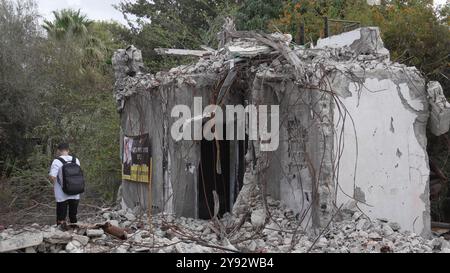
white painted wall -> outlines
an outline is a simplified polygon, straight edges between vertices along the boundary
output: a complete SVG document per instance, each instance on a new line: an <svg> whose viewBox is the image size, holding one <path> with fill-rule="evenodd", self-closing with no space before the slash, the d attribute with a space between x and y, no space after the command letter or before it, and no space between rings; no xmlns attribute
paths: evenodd
<svg viewBox="0 0 450 273"><path fill-rule="evenodd" d="M416 110L423 110L426 105L426 101L411 98L407 84L403 83L398 86L390 79L366 78L362 89L359 95L356 83L350 82L348 89L352 95L341 99L349 114L342 128L342 119L336 124L335 149L338 145L339 132L344 128L344 146L342 158L340 158L337 200L338 204L348 204L352 199L344 194L354 196L354 190L357 186L360 192L364 193L365 204L358 202L358 207L369 216L375 218L384 218L399 223L403 229L424 235L429 231L429 218L423 216L427 210L426 203L421 198L428 198L427 185L429 170L426 152L417 140L414 130L414 124L418 113L408 110L402 102L399 93L404 97L410 106ZM337 110L333 115L336 123L339 119L339 114ZM355 164L357 162L356 177L354 175ZM354 122L353 126L350 115Z"/></svg>

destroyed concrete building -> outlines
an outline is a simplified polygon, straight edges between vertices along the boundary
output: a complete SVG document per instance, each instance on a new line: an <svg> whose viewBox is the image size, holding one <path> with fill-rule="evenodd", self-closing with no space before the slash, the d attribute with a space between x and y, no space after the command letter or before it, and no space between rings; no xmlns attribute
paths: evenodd
<svg viewBox="0 0 450 273"><path fill-rule="evenodd" d="M115 93L121 117L121 155L130 148L123 140L127 137L136 137L147 134L151 161L146 184L123 178L121 190L123 202L128 208L141 207L147 211L150 202L153 212L165 212L186 217L208 219L227 213L247 215L254 221L264 221L266 208L264 197L268 195L280 201L292 210L305 229L324 227L344 210L358 210L373 219L379 218L398 223L404 229L426 236L430 234L429 173L426 132L428 122L433 132L437 134L448 131L450 106L443 96L438 82L427 83L416 68L392 62L376 27L366 27L320 40L311 48L293 45L289 35L236 31L229 23L220 34L221 42L218 50L171 50L171 54L190 54L200 57L197 63L176 67L167 72L145 73L141 52L133 46L115 53L113 60L116 78ZM248 126L244 140L176 140L171 135L171 127L177 119L170 114L175 105L187 105L193 114L195 99L201 97L203 108L211 104L220 105L224 113L226 105L279 105L279 146L274 152L261 149L267 139L250 140ZM212 118L200 111L186 124L193 127L195 122L206 123ZM226 128L226 123L237 123L233 119L215 124L215 128ZM259 200L258 208L248 200ZM267 107L269 117L273 108Z"/></svg>

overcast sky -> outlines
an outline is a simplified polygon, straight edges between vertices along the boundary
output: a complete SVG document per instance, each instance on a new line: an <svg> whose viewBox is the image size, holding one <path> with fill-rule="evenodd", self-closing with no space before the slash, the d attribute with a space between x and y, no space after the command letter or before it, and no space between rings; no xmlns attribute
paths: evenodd
<svg viewBox="0 0 450 273"><path fill-rule="evenodd" d="M88 15L89 19L102 20L114 20L124 24L127 24L121 13L115 9L112 5L117 4L123 0L36 0L38 4L40 14L47 19L53 19L52 11L61 9L65 8L69 8L80 9L84 13ZM447 0L435 0L435 4L443 4L447 2Z"/></svg>
<svg viewBox="0 0 450 273"><path fill-rule="evenodd" d="M435 0L434 2L436 6L436 4L440 5L444 4L449 1L445 0Z"/></svg>
<svg viewBox="0 0 450 273"><path fill-rule="evenodd" d="M53 19L52 11L67 8L80 9L82 13L86 14L89 19L98 20L114 20L124 24L127 24L121 12L118 11L112 6L121 2L123 0L36 0L40 14L46 19Z"/></svg>

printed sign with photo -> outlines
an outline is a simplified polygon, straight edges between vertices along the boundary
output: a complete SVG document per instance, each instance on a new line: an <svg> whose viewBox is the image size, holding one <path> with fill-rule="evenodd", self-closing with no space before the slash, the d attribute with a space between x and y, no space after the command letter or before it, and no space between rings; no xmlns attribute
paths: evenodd
<svg viewBox="0 0 450 273"><path fill-rule="evenodd" d="M152 159L152 154L149 135L147 134L137 136L124 136L123 143L122 171L122 178L125 180L148 183L151 179Z"/></svg>

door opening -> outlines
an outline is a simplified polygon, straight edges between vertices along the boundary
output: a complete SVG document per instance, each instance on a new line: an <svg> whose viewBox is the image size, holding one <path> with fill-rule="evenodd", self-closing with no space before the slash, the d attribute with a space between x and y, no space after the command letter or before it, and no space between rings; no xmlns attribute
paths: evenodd
<svg viewBox="0 0 450 273"><path fill-rule="evenodd" d="M216 191L219 198L219 205L220 207L218 216L220 217L225 213L230 211L230 141L222 140L217 141L217 140L210 141L203 139L201 142L201 159L199 168L198 191L198 215L200 219L211 219L214 215L214 202L213 191Z"/></svg>

